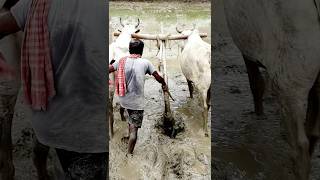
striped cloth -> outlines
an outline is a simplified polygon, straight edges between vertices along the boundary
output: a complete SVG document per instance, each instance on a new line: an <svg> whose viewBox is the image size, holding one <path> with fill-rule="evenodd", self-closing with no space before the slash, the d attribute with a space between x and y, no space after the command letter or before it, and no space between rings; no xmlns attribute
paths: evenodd
<svg viewBox="0 0 320 180"><path fill-rule="evenodd" d="M115 80L116 80L115 84L116 90L116 94L119 96L125 96L126 92L126 87L125 70L125 64L128 57L136 59L141 57L141 55L137 54L131 54L128 56L124 57L119 60L118 71Z"/></svg>
<svg viewBox="0 0 320 180"><path fill-rule="evenodd" d="M28 13L26 24L24 32L25 33L22 46L21 69L21 75L22 85L26 102L35 110L46 110L49 99L55 95L54 78L52 68L50 51L49 42L48 21L48 17L50 2L49 0L33 0L30 9Z"/></svg>

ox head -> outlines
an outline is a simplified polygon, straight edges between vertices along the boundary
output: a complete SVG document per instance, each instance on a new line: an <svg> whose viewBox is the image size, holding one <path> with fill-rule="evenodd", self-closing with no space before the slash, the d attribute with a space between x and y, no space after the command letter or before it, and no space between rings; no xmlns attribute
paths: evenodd
<svg viewBox="0 0 320 180"><path fill-rule="evenodd" d="M120 16L120 24L122 28L121 30L119 29L117 30L121 33L124 32L130 34L136 33L140 32L139 26L140 24L140 20L138 17L137 22L136 24L125 24L122 22L122 18Z"/></svg>
<svg viewBox="0 0 320 180"><path fill-rule="evenodd" d="M194 33L198 33L198 29L197 31L196 26L197 25L193 24L193 27L188 29L184 28L185 29L180 29L178 28L180 27L176 26L176 31L181 34L184 35L189 36Z"/></svg>

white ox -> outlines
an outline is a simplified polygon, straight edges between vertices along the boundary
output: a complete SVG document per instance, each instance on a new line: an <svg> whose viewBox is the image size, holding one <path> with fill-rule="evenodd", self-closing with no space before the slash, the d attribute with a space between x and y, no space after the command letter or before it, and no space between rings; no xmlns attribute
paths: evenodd
<svg viewBox="0 0 320 180"><path fill-rule="evenodd" d="M200 95L203 108L202 114L203 122L203 129L207 137L208 135L208 111L210 107L210 100L211 78L211 45L202 40L197 29L181 31L177 27L177 32L188 36L187 42L185 44L183 50L179 59L182 72L187 80L191 99L193 96L193 84Z"/></svg>
<svg viewBox="0 0 320 180"><path fill-rule="evenodd" d="M281 106L281 110L283 119L287 128L288 139L292 150L289 155L293 163L293 177L288 177L287 173L281 179L286 179L305 180L309 179L310 165L310 158L320 134L320 48L320 24L319 20L320 10L320 0L259 0L255 1L245 0L224 0L224 8L229 31L235 43L242 53L247 66L250 84L254 97L256 105L256 110L263 112L262 105L262 96L264 87L259 68L262 65L265 69L276 93Z"/></svg>
<svg viewBox="0 0 320 180"><path fill-rule="evenodd" d="M139 18L138 21L136 25L128 24L123 24L120 17L120 23L123 29L119 30L120 34L117 39L113 43L109 45L109 63L112 63L112 61L118 61L123 57L129 55L129 44L131 40L132 39L131 34L137 33L141 30L138 29L140 22ZM116 74L113 73L109 74L109 80L111 80L113 85L109 85L109 102L108 106L109 114L109 130L112 138L114 132L113 131L113 121L114 123L113 107L114 87L114 81L115 75ZM121 117L123 117L123 113L121 111Z"/></svg>

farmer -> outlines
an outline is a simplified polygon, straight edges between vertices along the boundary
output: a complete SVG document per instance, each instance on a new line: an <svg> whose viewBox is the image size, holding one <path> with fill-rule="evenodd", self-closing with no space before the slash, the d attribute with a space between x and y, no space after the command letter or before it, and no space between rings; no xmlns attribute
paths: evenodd
<svg viewBox="0 0 320 180"><path fill-rule="evenodd" d="M144 44L141 40L134 39L130 42L129 47L129 51L130 55L128 57L124 57L119 60L112 65L109 65L109 73L116 71L118 71L116 79L116 93L119 97L120 104L122 108L126 109L129 116L128 122L129 130L128 154L132 154L136 143L137 139L138 128L141 128L143 118L144 106L144 90L145 76L146 74L153 75L158 82L162 84L163 91L167 91L167 87L165 82L163 78L158 74L151 62L145 59L141 58L143 52Z"/></svg>
<svg viewBox="0 0 320 180"><path fill-rule="evenodd" d="M24 30L24 37L22 46L21 67L21 79L24 98L32 110L31 122L37 139L37 147L44 147L35 151L40 159L35 164L39 166L42 160L45 164L49 147L55 148L67 179L88 179L103 180L107 179L108 149L106 111L106 105L107 97L105 92L107 85L102 82L107 82L107 75L105 71L107 55L107 10L106 1L78 0L21 0L9 10L0 10L0 38L20 30ZM48 179L47 175L43 176L39 175L38 179Z"/></svg>

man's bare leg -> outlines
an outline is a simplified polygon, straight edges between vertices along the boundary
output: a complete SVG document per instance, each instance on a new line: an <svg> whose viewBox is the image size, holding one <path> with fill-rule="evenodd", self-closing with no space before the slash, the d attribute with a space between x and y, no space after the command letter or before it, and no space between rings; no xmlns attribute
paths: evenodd
<svg viewBox="0 0 320 180"><path fill-rule="evenodd" d="M133 152L137 139L138 128L133 125L134 124L129 124L129 137L128 150L128 154L133 154Z"/></svg>
<svg viewBox="0 0 320 180"><path fill-rule="evenodd" d="M49 177L47 169L47 162L49 150L50 149L49 147L42 144L35 138L34 142L33 157L33 162L37 170L38 178L40 180L49 180Z"/></svg>
<svg viewBox="0 0 320 180"><path fill-rule="evenodd" d="M15 171L13 163L12 152L12 138L11 136L12 122L17 95L0 95L0 179L11 180L13 180Z"/></svg>

